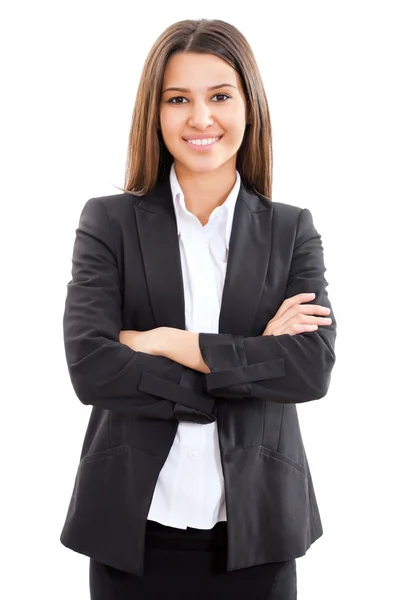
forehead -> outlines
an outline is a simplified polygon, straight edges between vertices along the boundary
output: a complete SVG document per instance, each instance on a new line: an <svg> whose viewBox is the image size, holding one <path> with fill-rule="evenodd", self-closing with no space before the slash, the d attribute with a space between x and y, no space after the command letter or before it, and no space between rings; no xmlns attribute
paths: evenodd
<svg viewBox="0 0 400 600"><path fill-rule="evenodd" d="M168 60L165 68L163 80L163 87L171 85L179 86L201 91L212 85L215 85L223 82L230 83L237 86L238 79L236 71L225 61L216 55L209 54L187 52L173 55Z"/></svg>

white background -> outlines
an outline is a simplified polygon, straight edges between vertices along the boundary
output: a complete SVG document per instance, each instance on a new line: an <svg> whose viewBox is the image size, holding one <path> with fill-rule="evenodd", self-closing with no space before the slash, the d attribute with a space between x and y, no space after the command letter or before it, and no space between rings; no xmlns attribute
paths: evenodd
<svg viewBox="0 0 400 600"><path fill-rule="evenodd" d="M400 426L398 381L399 359L399 106L398 20L395 16L396 1L251 1L235 4L225 1L144 3L71 0L67 2L16 2L3 9L0 40L2 61L1 128L1 302L2 328L1 543L3 552L0 594L4 599L79 600L89 599L88 558L65 548L59 540L72 489L90 410L75 397L66 368L62 334L62 318L75 232L83 204L91 197L116 193L123 182L129 128L139 77L146 56L157 36L171 23L187 18L220 18L237 26L249 40L260 67L271 112L274 154L273 200L309 208L323 241L329 295L338 324L335 365L327 397L298 407L303 434L325 533L297 563L299 600L347 600L397 597L399 564L398 430Z"/></svg>

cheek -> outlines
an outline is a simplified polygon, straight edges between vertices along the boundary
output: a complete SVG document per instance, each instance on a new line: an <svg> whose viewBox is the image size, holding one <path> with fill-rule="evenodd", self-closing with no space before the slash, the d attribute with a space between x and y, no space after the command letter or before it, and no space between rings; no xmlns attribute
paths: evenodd
<svg viewBox="0 0 400 600"><path fill-rule="evenodd" d="M172 113L168 114L167 112L163 113L161 111L160 118L160 122L163 133L166 137L174 136L176 137L182 130L183 125L182 120L177 114Z"/></svg>
<svg viewBox="0 0 400 600"><path fill-rule="evenodd" d="M230 137L235 138L242 135L246 124L245 121L245 116L242 112L234 111L232 113L226 114L219 120L220 124Z"/></svg>

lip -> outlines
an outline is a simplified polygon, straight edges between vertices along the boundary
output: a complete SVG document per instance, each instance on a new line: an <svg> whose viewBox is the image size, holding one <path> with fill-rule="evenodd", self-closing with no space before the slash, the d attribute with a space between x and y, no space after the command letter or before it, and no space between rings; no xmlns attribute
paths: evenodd
<svg viewBox="0 0 400 600"><path fill-rule="evenodd" d="M200 152L202 151L206 151L211 149L218 144L221 139L224 136L220 135L222 136L205 136L207 137L193 136L191 137L186 139L182 138L188 145L192 150ZM212 138L213 137L218 137L219 139L211 144L203 145L198 145L192 144L187 141L187 139L204 139Z"/></svg>

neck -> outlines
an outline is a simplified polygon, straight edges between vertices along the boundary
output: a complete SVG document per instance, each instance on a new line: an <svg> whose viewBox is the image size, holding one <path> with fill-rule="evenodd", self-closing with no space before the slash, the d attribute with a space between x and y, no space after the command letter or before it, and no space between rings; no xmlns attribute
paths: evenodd
<svg viewBox="0 0 400 600"><path fill-rule="evenodd" d="M179 162L175 161L175 169L178 180L184 196L186 208L196 216L203 225L207 223L211 214L215 208L223 204L234 186L236 181L236 170L235 163L229 161L216 170L204 172L195 172L190 170Z"/></svg>

